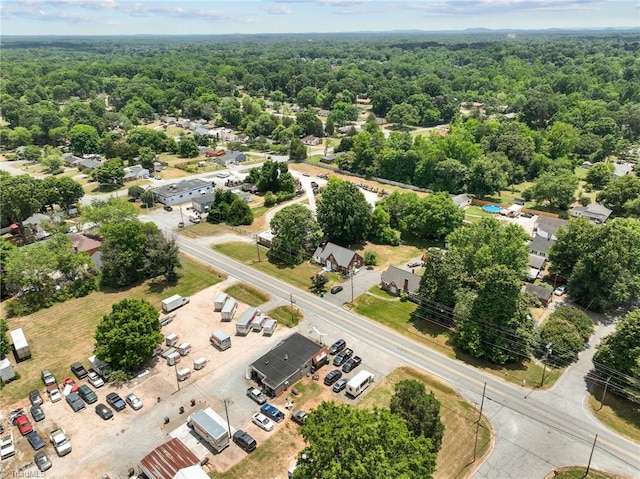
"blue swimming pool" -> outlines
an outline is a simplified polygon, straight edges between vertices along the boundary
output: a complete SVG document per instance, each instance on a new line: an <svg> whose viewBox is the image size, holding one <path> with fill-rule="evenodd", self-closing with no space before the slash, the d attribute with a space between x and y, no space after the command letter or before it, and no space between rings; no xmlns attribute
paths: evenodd
<svg viewBox="0 0 640 479"><path fill-rule="evenodd" d="M484 205L482 208L485 212L493 214L496 214L500 212L501 211L501 207L497 205Z"/></svg>

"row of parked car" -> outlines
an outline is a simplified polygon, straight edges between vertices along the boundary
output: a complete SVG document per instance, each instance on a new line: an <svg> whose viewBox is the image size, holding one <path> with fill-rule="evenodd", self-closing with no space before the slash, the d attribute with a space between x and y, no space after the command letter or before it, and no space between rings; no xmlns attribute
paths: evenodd
<svg viewBox="0 0 640 479"><path fill-rule="evenodd" d="M329 353L334 356L333 365L337 367L341 367L341 369L335 369L329 372L324 379L324 384L328 386L332 386L332 390L337 393L345 389L348 382L347 378L343 378L343 374L348 374L362 364L362 358L354 354L353 350L347 347L345 339L339 339L330 346Z"/></svg>

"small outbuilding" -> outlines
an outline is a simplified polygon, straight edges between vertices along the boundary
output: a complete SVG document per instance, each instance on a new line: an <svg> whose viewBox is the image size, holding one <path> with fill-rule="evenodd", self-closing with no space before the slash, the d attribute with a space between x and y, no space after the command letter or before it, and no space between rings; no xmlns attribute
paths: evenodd
<svg viewBox="0 0 640 479"><path fill-rule="evenodd" d="M194 466L200 466L199 458L177 438L174 438L159 446L147 455L139 462L138 466L141 472L149 479L174 479L180 470Z"/></svg>
<svg viewBox="0 0 640 479"><path fill-rule="evenodd" d="M257 382L266 394L273 397L280 394L306 375L311 374L313 359L325 347L298 333L295 333L280 342L277 346L250 365L250 371L251 379Z"/></svg>

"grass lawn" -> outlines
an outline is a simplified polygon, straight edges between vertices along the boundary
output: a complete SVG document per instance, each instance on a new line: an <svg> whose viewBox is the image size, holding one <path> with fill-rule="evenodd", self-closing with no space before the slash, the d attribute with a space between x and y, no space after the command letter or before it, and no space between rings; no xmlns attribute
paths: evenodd
<svg viewBox="0 0 640 479"><path fill-rule="evenodd" d="M481 207L477 206L469 206L464 210L465 214L465 220L472 222L478 222L484 217L492 217L496 215L484 211Z"/></svg>
<svg viewBox="0 0 640 479"><path fill-rule="evenodd" d="M93 293L83 298L75 298L27 316L8 319L10 329L22 327L29 342L32 353L32 359L17 364L16 369L21 378L10 383L3 388L2 395L9 403L26 398L31 389L42 389L40 374L41 369L50 368L60 382L67 376L71 375L69 367L72 362L83 361L92 354L94 343L93 337L96 326L104 315L110 313L112 304L124 299L145 299L159 309L161 300L174 294L189 295L222 281L225 277L222 273L183 256L181 260L180 280L174 286L161 281L147 281L127 289L119 290L107 289Z"/></svg>
<svg viewBox="0 0 640 479"><path fill-rule="evenodd" d="M396 383L402 380L415 379L425 384L427 393L432 392L441 403L440 415L445 428L442 446L437 458L437 468L433 478L440 479L465 477L470 471L490 449L491 432L486 421L482 419L479 434L476 463L472 462L475 437L476 423L479 414L473 406L458 396L455 391L434 377L413 368L406 367L397 369L388 376L365 396L359 407L381 407L388 408Z"/></svg>
<svg viewBox="0 0 640 479"><path fill-rule="evenodd" d="M298 308L289 306L280 306L268 312L267 315L272 318L277 320L279 323L284 325L288 327L293 327L297 326L300 321L303 317L303 315Z"/></svg>
<svg viewBox="0 0 640 479"><path fill-rule="evenodd" d="M368 317L389 327L451 358L460 360L474 367L495 375L515 384L520 384L524 381L527 386L539 387L544 369L542 365L532 361L527 361L523 363L504 365L497 365L471 356L455 347L450 337L449 330L425 319L411 322L411 315L417 308L416 304L409 302L402 302L397 298L386 293L378 286L374 286L368 292L357 297L354 303L353 310L359 314ZM561 370L547 368L545 374L544 388L551 387L560 376Z"/></svg>
<svg viewBox="0 0 640 479"><path fill-rule="evenodd" d="M600 401L603 393L603 387L597 384L592 390L588 397L588 403L591 410L596 417L610 428L636 442L640 442L640 405L630 402L608 392L603 405Z"/></svg>
<svg viewBox="0 0 640 479"><path fill-rule="evenodd" d="M270 296L262 291L255 288L245 283L240 283L229 287L224 291L228 294L239 301L248 305L256 307L264 303L270 299Z"/></svg>
<svg viewBox="0 0 640 479"><path fill-rule="evenodd" d="M256 247L254 244L238 242L232 242L213 246L214 250L231 257L245 264L250 265L254 268L302 289L309 290L311 283L310 278L321 270L319 266L306 262L294 267L289 267L273 264L268 261L266 256L268 249L261 246ZM329 274L330 281L325 288L329 289L335 283ZM260 261L258 261L258 251L260 251Z"/></svg>
<svg viewBox="0 0 640 479"><path fill-rule="evenodd" d="M575 479L582 479L586 478L595 479L623 479L622 476L615 475L610 473L590 469L588 475L585 475L586 467L568 467L566 468L560 468L556 470L558 473L557 475L552 472L552 473L546 476L546 478Z"/></svg>
<svg viewBox="0 0 640 479"><path fill-rule="evenodd" d="M405 264L410 260L423 254L428 246L442 246L442 243L436 243L416 242L411 239L407 239L405 244L397 246L380 245L369 243L357 249L357 252L364 257L366 251L371 250L377 253L378 259L375 269L383 271L390 265L401 265Z"/></svg>

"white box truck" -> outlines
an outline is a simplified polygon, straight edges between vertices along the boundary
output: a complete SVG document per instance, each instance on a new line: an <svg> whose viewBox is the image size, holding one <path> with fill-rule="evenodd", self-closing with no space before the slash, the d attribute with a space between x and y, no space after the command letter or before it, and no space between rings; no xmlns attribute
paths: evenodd
<svg viewBox="0 0 640 479"><path fill-rule="evenodd" d="M265 323L268 319L265 315L260 315L254 319L251 325L251 327L252 331L256 332L260 332L263 328Z"/></svg>
<svg viewBox="0 0 640 479"><path fill-rule="evenodd" d="M267 336L273 335L276 329L278 324L276 320L272 319L268 319L263 325L263 333L266 337Z"/></svg>
<svg viewBox="0 0 640 479"><path fill-rule="evenodd" d="M237 301L234 298L228 297L221 310L221 320L227 322L232 320L236 312L238 305Z"/></svg>
<svg viewBox="0 0 640 479"><path fill-rule="evenodd" d="M23 331L20 327L16 329L12 330L11 329L10 334L16 359L18 361L24 360L30 358L31 356L30 348Z"/></svg>
<svg viewBox="0 0 640 479"><path fill-rule="evenodd" d="M362 370L357 374L347 383L346 388L346 395L349 397L354 398L358 397L361 393L365 391L374 380L374 375L366 370Z"/></svg>
<svg viewBox="0 0 640 479"><path fill-rule="evenodd" d="M200 436L205 441L214 449L219 453L229 445L229 429L226 422L210 408L206 408L193 414L189 418L189 423L193 428L194 432Z"/></svg>
<svg viewBox="0 0 640 479"><path fill-rule="evenodd" d="M210 338L210 343L216 347L220 350L223 351L231 347L231 336L222 330L216 330L215 332L211 333Z"/></svg>
<svg viewBox="0 0 640 479"><path fill-rule="evenodd" d="M172 296L161 301L162 309L163 313L168 313L184 305L189 303L190 299L177 294Z"/></svg>
<svg viewBox="0 0 640 479"><path fill-rule="evenodd" d="M248 334L252 327L252 322L259 316L260 312L256 307L250 307L243 313L236 323L236 333L239 335L244 335Z"/></svg>

